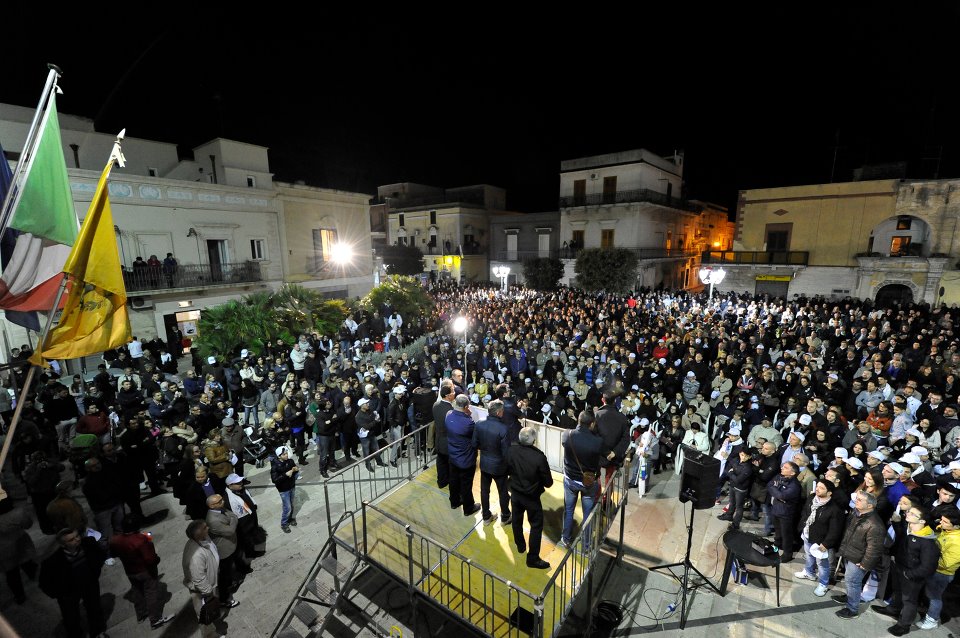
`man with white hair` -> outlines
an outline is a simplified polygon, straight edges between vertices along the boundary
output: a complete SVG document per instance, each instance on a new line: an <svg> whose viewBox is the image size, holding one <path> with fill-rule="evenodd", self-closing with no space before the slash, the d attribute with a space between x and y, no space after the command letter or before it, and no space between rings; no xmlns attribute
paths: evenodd
<svg viewBox="0 0 960 638"><path fill-rule="evenodd" d="M511 499L513 511L513 527L514 541L520 553L524 553L528 546L523 537L523 519L525 513L530 524L529 545L529 553L525 562L528 567L538 569L548 569L551 565L539 557L543 526L543 513L540 495L554 483L547 459L543 452L535 447L537 435L534 427L523 427L519 434L519 440L511 445L508 457Z"/></svg>
<svg viewBox="0 0 960 638"><path fill-rule="evenodd" d="M803 453L803 449L802 445L805 440L805 435L801 432L796 430L789 433L787 442L777 450L780 456L780 465L790 462L794 462L794 457Z"/></svg>

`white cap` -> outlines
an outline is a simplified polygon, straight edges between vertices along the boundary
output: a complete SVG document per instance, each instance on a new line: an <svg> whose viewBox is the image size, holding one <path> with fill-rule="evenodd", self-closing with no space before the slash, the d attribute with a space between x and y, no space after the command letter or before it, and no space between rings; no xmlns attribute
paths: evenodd
<svg viewBox="0 0 960 638"><path fill-rule="evenodd" d="M834 457L837 458L847 459L849 456L849 451L842 447L836 447L834 453ZM883 460L883 457L880 458Z"/></svg>
<svg viewBox="0 0 960 638"><path fill-rule="evenodd" d="M573 390L569 390L567 393L567 396L575 396L575 392Z"/></svg>
<svg viewBox="0 0 960 638"><path fill-rule="evenodd" d="M808 414L803 414L798 419L801 424L805 425L809 425L812 421L812 417Z"/></svg>
<svg viewBox="0 0 960 638"><path fill-rule="evenodd" d="M362 406L370 403L369 399L365 398L361 398L357 403L358 406Z"/></svg>
<svg viewBox="0 0 960 638"><path fill-rule="evenodd" d="M948 466L948 470L960 470L960 461L954 461L950 462Z"/></svg>
<svg viewBox="0 0 960 638"><path fill-rule="evenodd" d="M886 460L886 456L878 450L875 450L868 453L868 456L876 459L881 462Z"/></svg>
<svg viewBox="0 0 960 638"><path fill-rule="evenodd" d="M682 360L680 359L678 359L674 361L674 366L678 367L682 364Z"/></svg>
<svg viewBox="0 0 960 638"><path fill-rule="evenodd" d="M741 427L738 425L737 425L730 427L730 428L728 432L730 435L734 435L739 436L741 432Z"/></svg>
<svg viewBox="0 0 960 638"><path fill-rule="evenodd" d="M209 356L207 360L209 362L207 363L211 365L215 364L216 360L217 359L213 356Z"/></svg>
<svg viewBox="0 0 960 638"><path fill-rule="evenodd" d="M799 439L801 443L805 441L805 436L802 432L798 431L792 431L789 433Z"/></svg>
<svg viewBox="0 0 960 638"><path fill-rule="evenodd" d="M845 460L845 463L854 468L859 470L863 468L863 462L859 458L853 457Z"/></svg>
<svg viewBox="0 0 960 638"><path fill-rule="evenodd" d="M919 438L923 437L923 436L922 432L918 429L914 427L914 428L907 429L906 434L910 434L917 438Z"/></svg>
<svg viewBox="0 0 960 638"><path fill-rule="evenodd" d="M626 356L631 357L636 357L636 353L631 352Z"/></svg>
<svg viewBox="0 0 960 638"><path fill-rule="evenodd" d="M686 375L689 378L695 378L695 373L692 371L688 371Z"/></svg>
<svg viewBox="0 0 960 638"><path fill-rule="evenodd" d="M658 376L656 372L652 372L650 376L651 376L652 379L654 379Z"/></svg>
<svg viewBox="0 0 960 638"><path fill-rule="evenodd" d="M919 464L921 461L919 457L915 454L911 453L905 453L899 460L903 463L914 465Z"/></svg>
<svg viewBox="0 0 960 638"><path fill-rule="evenodd" d="M665 365L666 363L666 359L664 358L660 358L657 362L661 365Z"/></svg>
<svg viewBox="0 0 960 638"><path fill-rule="evenodd" d="M239 483L243 483L244 478L232 472L225 480L226 485L230 485Z"/></svg>
<svg viewBox="0 0 960 638"><path fill-rule="evenodd" d="M895 462L891 462L888 466L899 475L904 472L905 468L899 463Z"/></svg>
<svg viewBox="0 0 960 638"><path fill-rule="evenodd" d="M544 404L541 408L541 411L545 413L545 414L549 414L551 410L551 405L547 403L548 404Z"/></svg>
<svg viewBox="0 0 960 638"><path fill-rule="evenodd" d="M928 456L930 452L924 447L920 446L916 446L911 448L911 452L919 457Z"/></svg>
<svg viewBox="0 0 960 638"><path fill-rule="evenodd" d="M240 353L240 357L242 358L246 358L247 357L249 353L247 349L242 349ZM230 475L233 476L235 475Z"/></svg>
<svg viewBox="0 0 960 638"><path fill-rule="evenodd" d="M285 453L289 454L289 448L286 446L281 446L277 448L276 447L275 453L277 457L278 457Z"/></svg>
<svg viewBox="0 0 960 638"><path fill-rule="evenodd" d="M649 419L644 417L639 420L639 425L644 426L649 425L650 422Z"/></svg>
<svg viewBox="0 0 960 638"><path fill-rule="evenodd" d="M635 384L631 386L631 390L637 391L639 390L639 386Z"/></svg>

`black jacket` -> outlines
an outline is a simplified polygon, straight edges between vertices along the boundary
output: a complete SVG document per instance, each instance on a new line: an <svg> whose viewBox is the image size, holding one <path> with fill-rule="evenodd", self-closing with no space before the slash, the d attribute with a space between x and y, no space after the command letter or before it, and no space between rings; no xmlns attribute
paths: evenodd
<svg viewBox="0 0 960 638"><path fill-rule="evenodd" d="M507 459L509 446L508 439L508 430L506 424L496 417L491 415L487 419L476 424L473 433L473 444L480 452L480 471L495 476L502 476L507 474L508 468Z"/></svg>
<svg viewBox="0 0 960 638"><path fill-rule="evenodd" d="M753 478L755 470L752 464L748 463L728 463L726 469L727 478L732 488L742 491L748 491L753 483Z"/></svg>
<svg viewBox="0 0 960 638"><path fill-rule="evenodd" d="M629 439L630 423L626 416L617 410L614 405L605 405L596 411L596 431L602 439L607 449L614 451L615 457L608 462L605 458L601 460L601 465L621 465L629 445Z"/></svg>
<svg viewBox="0 0 960 638"><path fill-rule="evenodd" d="M906 579L915 582L924 582L936 572L940 556L940 548L936 540L936 535L920 536L908 533L896 556L896 564Z"/></svg>
<svg viewBox="0 0 960 638"><path fill-rule="evenodd" d="M553 485L553 479L546 456L542 451L535 447L522 445L518 442L510 445L508 459L510 477L509 482L511 493L537 498L549 487Z"/></svg>
<svg viewBox="0 0 960 638"><path fill-rule="evenodd" d="M42 591L52 598L60 598L66 596L76 596L78 591L90 591L90 587L98 582L103 564L106 559L106 554L92 537L83 537L80 542L84 557L80 563L73 566L61 547L55 553L42 562L39 578L39 586Z"/></svg>
<svg viewBox="0 0 960 638"><path fill-rule="evenodd" d="M287 474L296 464L292 459L282 460L278 460L273 463L271 470L271 479L279 492L286 492L294 488L296 484L296 473L288 477Z"/></svg>
<svg viewBox="0 0 960 638"><path fill-rule="evenodd" d="M601 461L609 453L609 449L601 436L579 426L575 430L563 432L562 437L564 452L564 475L572 480L582 482L583 478L583 471L599 472Z"/></svg>
<svg viewBox="0 0 960 638"><path fill-rule="evenodd" d="M768 499L767 486L769 482L778 472L780 468L779 463L779 457L775 454L770 456L761 456L758 466L755 466L756 471L750 497L762 502L767 502Z"/></svg>
<svg viewBox="0 0 960 638"><path fill-rule="evenodd" d="M838 549L844 530L846 510L839 501L839 490L827 503L817 509L814 519L811 523L808 538L810 544L823 545L828 549ZM813 497L807 498L799 521L798 532L802 532L810 514Z"/></svg>
<svg viewBox="0 0 960 638"><path fill-rule="evenodd" d="M448 454L448 447L445 420L446 414L453 409L452 403L440 400L432 407L433 416L435 427L435 437L434 448L438 454Z"/></svg>

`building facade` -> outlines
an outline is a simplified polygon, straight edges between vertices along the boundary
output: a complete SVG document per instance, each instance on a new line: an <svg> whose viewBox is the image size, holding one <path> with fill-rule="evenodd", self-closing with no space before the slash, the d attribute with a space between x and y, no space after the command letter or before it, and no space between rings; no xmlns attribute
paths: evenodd
<svg viewBox="0 0 960 638"><path fill-rule="evenodd" d="M914 180L886 179L741 191L737 214L737 233L732 251L704 253L703 261L723 266L729 272L720 289L766 293L779 296L820 295L836 298L853 297L886 303L894 301L939 302L955 303L960 300L960 288L957 284L956 265L960 250L960 239L956 238L960 205L951 201L950 193L960 185L960 180Z"/></svg>
<svg viewBox="0 0 960 638"><path fill-rule="evenodd" d="M729 222L726 209L708 203L683 199L683 155L678 153L666 159L644 149L635 150L561 161L559 204L561 251L566 251L566 283L572 283L575 252L583 248L626 248L636 251L640 259L640 268L636 286L654 287L697 288L701 285L696 276L702 252L710 247L728 248L732 245L733 225Z"/></svg>
<svg viewBox="0 0 960 638"><path fill-rule="evenodd" d="M505 266L511 268L508 280L511 285L524 283L523 262L529 259L557 257L563 258L567 256L562 250L562 244L560 238L560 212L543 212L526 214L506 214L492 217L490 223L490 281L500 281L491 274L494 267Z"/></svg>
<svg viewBox="0 0 960 638"><path fill-rule="evenodd" d="M127 166L112 170L109 187L118 246L131 310L130 316L133 333L141 338L164 337L175 324L188 336L195 335L202 310L259 290L274 290L289 280L337 297L364 295L372 285L368 195L273 183L267 148L220 138L194 148L192 158L180 159L175 145L127 137L122 144ZM60 113L61 134L75 208L82 222L116 135L96 133L90 120ZM0 103L0 138L12 167L24 142L34 110ZM357 259L348 270L322 268L329 254L317 240L324 230L353 245ZM21 327L2 321L5 340L10 346L36 342ZM162 263L170 253L177 267L150 266L145 263Z"/></svg>

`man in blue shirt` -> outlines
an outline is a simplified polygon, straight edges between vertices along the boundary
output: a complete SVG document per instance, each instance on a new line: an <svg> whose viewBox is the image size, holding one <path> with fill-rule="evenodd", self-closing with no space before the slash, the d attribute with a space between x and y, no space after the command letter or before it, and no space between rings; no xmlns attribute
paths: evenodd
<svg viewBox="0 0 960 638"><path fill-rule="evenodd" d="M472 491L477 459L477 450L473 443L474 422L471 415L469 397L460 393L454 400L453 409L446 414L444 424L446 428L449 463L450 502L452 510L462 506L464 516L471 516L482 508L476 503Z"/></svg>

